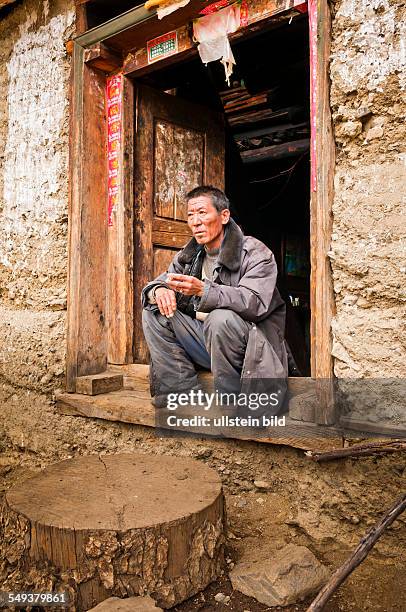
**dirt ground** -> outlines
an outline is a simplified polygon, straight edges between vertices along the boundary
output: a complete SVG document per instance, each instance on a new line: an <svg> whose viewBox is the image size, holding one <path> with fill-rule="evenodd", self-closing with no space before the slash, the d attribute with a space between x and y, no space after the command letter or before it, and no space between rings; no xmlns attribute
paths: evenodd
<svg viewBox="0 0 406 612"><path fill-rule="evenodd" d="M306 546L332 571L343 562L362 537L405 488L406 457L399 455L340 460L319 465L309 460L302 451L293 448L232 440L218 440L182 438L157 438L153 429L99 420L58 415L52 399L24 391L16 391L4 384L3 389L3 409L0 414L0 496L15 483L31 476L51 463L79 455L130 452L190 456L216 469L222 478L227 506L228 528L227 568L240 559L268 555L290 543ZM326 610L352 612L394 612L406 609L406 517L404 513L387 531L365 561L352 575L332 599ZM178 612L222 610L259 612L267 607L232 590L226 571L219 581L209 586L206 591L177 607ZM231 596L227 604L216 603L214 596L220 592ZM253 481L267 481L268 490L259 490ZM286 610L306 610L306 605L298 604ZM0 588L5 577L0 575Z"/></svg>

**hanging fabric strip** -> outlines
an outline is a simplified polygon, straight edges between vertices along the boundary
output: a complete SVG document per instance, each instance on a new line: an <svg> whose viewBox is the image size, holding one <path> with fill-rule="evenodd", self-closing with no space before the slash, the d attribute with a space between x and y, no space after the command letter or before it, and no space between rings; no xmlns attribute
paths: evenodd
<svg viewBox="0 0 406 612"><path fill-rule="evenodd" d="M202 61L206 64L211 61L220 60L224 67L226 80L228 85L231 84L229 80L232 73L235 61L228 38L228 34L235 32L240 26L240 7L236 5L232 5L215 13L207 15L195 21L193 25L194 38L199 42L198 51Z"/></svg>

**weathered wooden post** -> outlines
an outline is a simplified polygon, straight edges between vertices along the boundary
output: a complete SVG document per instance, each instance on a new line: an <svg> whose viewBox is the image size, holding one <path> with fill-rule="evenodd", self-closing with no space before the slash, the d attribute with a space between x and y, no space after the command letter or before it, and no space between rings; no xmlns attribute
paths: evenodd
<svg viewBox="0 0 406 612"><path fill-rule="evenodd" d="M7 492L1 511L0 558L4 559L0 569L1 590L46 591L68 591L75 611L87 610L112 595L120 597L150 594L161 607L171 607L195 594L218 576L223 560L225 514L221 482L215 471L192 459L164 456L127 454L119 455L82 457L53 464L38 475L17 485Z"/></svg>

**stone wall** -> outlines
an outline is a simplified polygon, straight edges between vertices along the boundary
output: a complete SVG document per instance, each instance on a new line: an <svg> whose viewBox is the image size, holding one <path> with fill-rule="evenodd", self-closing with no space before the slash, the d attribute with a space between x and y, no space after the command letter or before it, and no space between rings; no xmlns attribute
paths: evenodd
<svg viewBox="0 0 406 612"><path fill-rule="evenodd" d="M15 7L0 23L0 85L2 93L0 100L0 267L0 374L15 385L44 391L62 380L64 370L67 256L68 156L68 94L70 63L63 43L72 35L74 27L73 2L29 0Z"/></svg>
<svg viewBox="0 0 406 612"><path fill-rule="evenodd" d="M338 0L333 3L334 16L333 23L331 75L331 102L335 132L337 161L335 179L334 221L330 256L333 272L337 313L333 323L335 374L341 377L404 377L406 373L405 330L404 326L406 277L404 200L405 170L405 103L404 90L405 34L406 12L404 3L399 0Z"/></svg>

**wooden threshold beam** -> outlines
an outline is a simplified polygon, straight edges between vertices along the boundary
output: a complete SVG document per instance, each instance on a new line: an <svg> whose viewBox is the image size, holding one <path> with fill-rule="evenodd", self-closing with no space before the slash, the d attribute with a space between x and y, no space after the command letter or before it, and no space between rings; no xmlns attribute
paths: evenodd
<svg viewBox="0 0 406 612"><path fill-rule="evenodd" d="M64 393L57 394L57 408L58 414L115 421L155 428L155 410L150 401L149 392L125 389L120 391L94 396ZM340 430L332 427L322 427L309 423L303 423L291 420L287 416L285 427L275 427L271 435L263 438L235 436L235 439L270 444L284 445L305 450L324 450L343 446L343 441ZM196 429L192 433L198 436L206 433L202 430Z"/></svg>

